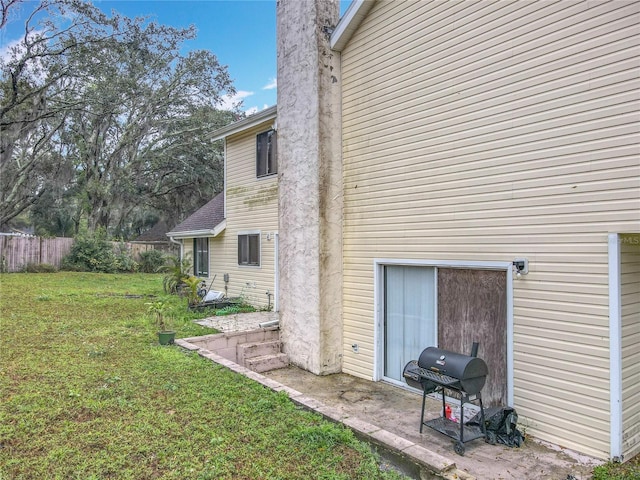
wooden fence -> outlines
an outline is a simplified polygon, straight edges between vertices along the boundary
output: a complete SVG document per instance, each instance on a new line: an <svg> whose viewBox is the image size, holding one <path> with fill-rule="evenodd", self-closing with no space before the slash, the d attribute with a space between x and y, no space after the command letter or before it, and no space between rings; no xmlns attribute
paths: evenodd
<svg viewBox="0 0 640 480"><path fill-rule="evenodd" d="M9 236L1 235L0 240L1 270L7 272L15 272L22 271L28 264L48 264L60 268L64 256L68 254L73 243L73 238L49 238Z"/></svg>
<svg viewBox="0 0 640 480"><path fill-rule="evenodd" d="M136 242L131 242L126 244L130 251L134 260L139 261L141 253L151 250L159 250L164 253L170 255L178 255L180 251L179 246L171 243L165 242L142 243Z"/></svg>
<svg viewBox="0 0 640 480"><path fill-rule="evenodd" d="M54 238L27 237L6 235L0 235L0 272L16 272L23 271L27 265L49 264L59 269L62 264L62 260L70 251L74 238ZM153 249L160 250L167 254L177 255L179 251L174 244L166 244L158 241L154 244L134 243L124 242L125 248L129 250L134 260L139 261L141 253ZM122 244L119 242L113 242L114 246Z"/></svg>

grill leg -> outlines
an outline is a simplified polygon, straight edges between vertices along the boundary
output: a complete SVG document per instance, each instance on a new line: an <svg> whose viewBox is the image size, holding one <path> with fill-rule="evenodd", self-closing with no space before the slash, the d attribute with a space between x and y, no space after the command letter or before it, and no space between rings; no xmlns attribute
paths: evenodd
<svg viewBox="0 0 640 480"><path fill-rule="evenodd" d="M426 394L427 394L425 389L423 389L423 396L422 403L421 414L420 427L419 431L421 434L423 430L424 420L424 412L425 408Z"/></svg>
<svg viewBox="0 0 640 480"><path fill-rule="evenodd" d="M463 394L461 397L460 404L460 418L458 419L460 426L460 437L459 439L461 443L464 443L464 438L463 434L464 430L464 405L466 398ZM464 454L464 449L463 452Z"/></svg>

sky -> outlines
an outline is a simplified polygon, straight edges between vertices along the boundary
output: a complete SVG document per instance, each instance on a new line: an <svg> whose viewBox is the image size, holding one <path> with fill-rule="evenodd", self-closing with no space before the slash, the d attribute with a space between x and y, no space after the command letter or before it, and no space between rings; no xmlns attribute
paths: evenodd
<svg viewBox="0 0 640 480"><path fill-rule="evenodd" d="M186 49L207 49L215 54L222 65L226 65L237 91L235 98L227 99L228 103L242 101L241 110L251 114L276 104L277 93L276 76L276 0L93 0L94 4L106 13L116 10L121 14L130 17L150 15L158 23L181 28L194 24L197 30L197 38L184 43ZM0 47L4 47L18 39L23 31L23 21L18 12L14 12L0 37ZM352 1L341 0L341 16ZM22 11L29 12L24 6Z"/></svg>

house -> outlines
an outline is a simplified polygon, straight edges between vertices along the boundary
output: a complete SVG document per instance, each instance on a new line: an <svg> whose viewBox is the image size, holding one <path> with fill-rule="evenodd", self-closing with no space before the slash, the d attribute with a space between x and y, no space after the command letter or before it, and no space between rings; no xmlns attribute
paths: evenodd
<svg viewBox="0 0 640 480"><path fill-rule="evenodd" d="M137 257L142 252L150 250L159 250L168 253L176 253L176 245L171 242L167 237L166 234L170 229L164 220L160 220L151 228L129 242L132 246L132 253Z"/></svg>
<svg viewBox="0 0 640 480"><path fill-rule="evenodd" d="M275 308L277 284L276 270L278 233L277 198L278 194L275 132L272 128L277 109L273 107L214 132L214 139L225 140L225 189L166 235L172 240L181 244L181 258L188 257L192 259L194 275L205 280L209 289L224 292L229 297L240 297L256 307L271 309Z"/></svg>
<svg viewBox="0 0 640 480"><path fill-rule="evenodd" d="M256 277L257 291L274 291L284 349L293 363L318 375L340 372L405 387L401 368L429 345L467 353L476 340L491 372L482 395L487 404L513 405L533 437L603 459L627 460L640 452L640 243L639 70L640 2L527 2L354 0L339 22L337 2L318 0L280 0L277 5L278 91L277 122L275 107L214 133L225 142L225 229L211 238L209 272L231 272L235 291ZM260 165L260 149L266 133L278 131L277 177ZM259 235L260 266L232 262L246 234Z"/></svg>
<svg viewBox="0 0 640 480"><path fill-rule="evenodd" d="M403 385L402 366L430 345L467 353L475 340L491 370L485 394L488 403L514 405L534 437L601 458L626 459L640 453L640 236L639 74L640 2L634 1L600 2L530 2L354 0L338 24L336 2L281 0L277 3L278 43L278 116L280 317L284 350L295 364L321 375L341 371L360 377Z"/></svg>

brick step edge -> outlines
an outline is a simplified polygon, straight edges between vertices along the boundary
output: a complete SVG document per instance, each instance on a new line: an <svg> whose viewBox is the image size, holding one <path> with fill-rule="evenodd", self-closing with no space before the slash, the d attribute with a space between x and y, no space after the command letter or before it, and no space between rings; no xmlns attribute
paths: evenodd
<svg viewBox="0 0 640 480"><path fill-rule="evenodd" d="M272 354L253 357L245 360L245 367L255 372L260 373L289 366L289 362L288 355L284 353L278 353L276 354Z"/></svg>

